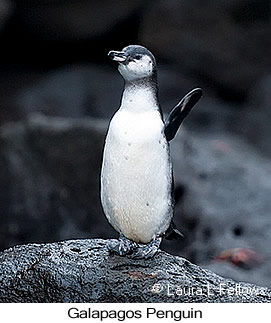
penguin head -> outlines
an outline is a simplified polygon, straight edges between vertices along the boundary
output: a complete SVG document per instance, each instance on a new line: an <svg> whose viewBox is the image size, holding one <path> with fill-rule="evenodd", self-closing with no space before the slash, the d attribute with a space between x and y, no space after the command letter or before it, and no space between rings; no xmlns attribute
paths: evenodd
<svg viewBox="0 0 271 323"><path fill-rule="evenodd" d="M126 81L133 81L145 78L149 78L153 76L153 75L156 70L156 62L154 57L151 52L142 46L136 45L130 45L123 48L122 51L110 51L108 54L109 58L119 63L118 69L120 73Z"/></svg>

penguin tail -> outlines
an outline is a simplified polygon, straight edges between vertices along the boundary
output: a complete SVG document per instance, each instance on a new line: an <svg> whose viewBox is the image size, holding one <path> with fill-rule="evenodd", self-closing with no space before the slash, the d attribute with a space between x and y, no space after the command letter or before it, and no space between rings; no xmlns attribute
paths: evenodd
<svg viewBox="0 0 271 323"><path fill-rule="evenodd" d="M174 222L172 220L170 224L170 225L166 232L165 233L165 238L168 240L173 240L181 238L185 237L184 236L177 228Z"/></svg>

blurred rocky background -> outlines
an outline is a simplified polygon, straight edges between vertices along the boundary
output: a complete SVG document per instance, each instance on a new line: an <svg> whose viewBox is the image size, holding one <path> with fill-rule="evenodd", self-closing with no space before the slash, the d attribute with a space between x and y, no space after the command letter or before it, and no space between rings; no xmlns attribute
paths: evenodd
<svg viewBox="0 0 271 323"><path fill-rule="evenodd" d="M98 237L105 238L117 236L104 217L99 200L99 176L104 138L109 119L119 106L123 82L113 63L107 59L107 52L111 49L119 50L129 44L142 44L155 53L159 66L160 100L165 114L191 88L201 86L205 95L192 112L171 146L175 175L177 202L175 220L185 235L183 240L163 243L163 249L186 257L190 260L225 276L271 287L271 111L270 107L271 85L271 2L267 0L119 0L112 1L66 0L0 0L0 40L1 44L0 81L0 249L29 242L48 242L66 239Z"/></svg>

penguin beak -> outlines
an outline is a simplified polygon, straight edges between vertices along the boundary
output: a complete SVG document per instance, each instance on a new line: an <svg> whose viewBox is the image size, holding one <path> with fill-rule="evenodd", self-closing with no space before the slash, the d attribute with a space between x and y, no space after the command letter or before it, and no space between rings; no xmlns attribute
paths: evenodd
<svg viewBox="0 0 271 323"><path fill-rule="evenodd" d="M109 58L120 63L122 63L126 61L127 57L124 52L118 51L110 51L108 54Z"/></svg>

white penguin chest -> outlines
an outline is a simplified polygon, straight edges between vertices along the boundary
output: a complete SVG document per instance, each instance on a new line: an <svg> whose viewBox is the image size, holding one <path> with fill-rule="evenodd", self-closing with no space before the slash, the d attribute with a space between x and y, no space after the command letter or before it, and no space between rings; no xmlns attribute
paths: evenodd
<svg viewBox="0 0 271 323"><path fill-rule="evenodd" d="M163 134L163 124L158 111L154 110L145 112L135 112L119 110L112 119L108 132L105 145L102 172L101 184L102 202L104 210L108 219L115 229L134 241L146 243L150 241L156 234L160 234L167 229L171 218L171 199L170 195L171 183L171 164L169 160L168 144Z"/></svg>
<svg viewBox="0 0 271 323"><path fill-rule="evenodd" d="M119 146L116 152L120 158L123 157L127 160L128 155L134 159L139 160L149 159L155 152L161 151L160 145L166 143L162 134L163 124L160 118L158 111L136 113L121 111L116 113L111 122L107 137L107 140L110 140L113 145L115 144ZM144 154L147 149L147 154Z"/></svg>

